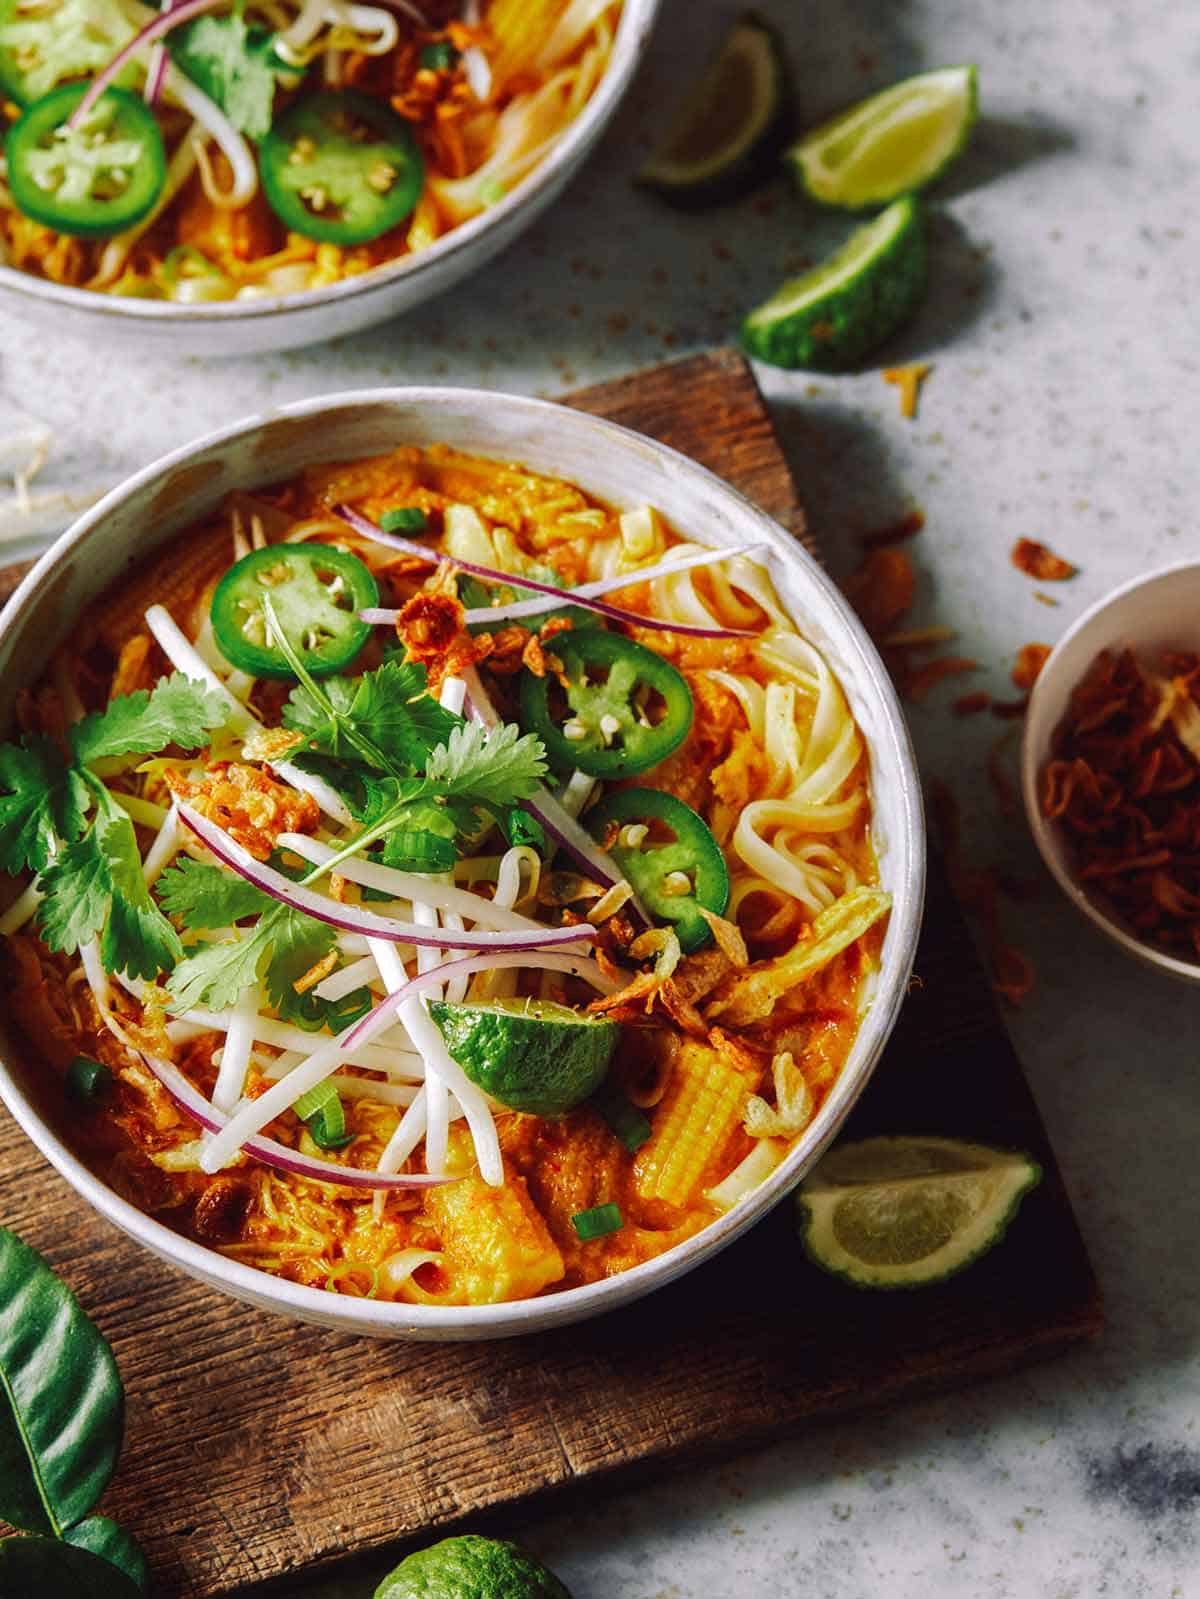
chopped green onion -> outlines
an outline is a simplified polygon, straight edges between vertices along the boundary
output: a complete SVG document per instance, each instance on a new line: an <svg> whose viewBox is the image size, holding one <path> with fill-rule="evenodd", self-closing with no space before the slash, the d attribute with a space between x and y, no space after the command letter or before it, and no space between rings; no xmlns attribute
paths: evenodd
<svg viewBox="0 0 1200 1599"><path fill-rule="evenodd" d="M539 820L532 815L514 806L500 815L500 826L507 843L512 847L529 846L545 857L549 851L549 846L545 832Z"/></svg>
<svg viewBox="0 0 1200 1599"><path fill-rule="evenodd" d="M573 1214L572 1221L578 1236L582 1241L588 1241L621 1230L624 1224L619 1206L615 1203L610 1202Z"/></svg>
<svg viewBox="0 0 1200 1599"><path fill-rule="evenodd" d="M429 44L422 49L419 56L419 67L430 70L449 70L457 66L461 54L449 40L443 40Z"/></svg>
<svg viewBox="0 0 1200 1599"><path fill-rule="evenodd" d="M396 533L411 534L423 532L428 528L428 518L426 512L415 506L386 510L381 517L379 523L381 530L387 533Z"/></svg>
<svg viewBox="0 0 1200 1599"><path fill-rule="evenodd" d="M83 1055L76 1055L67 1068L65 1083L67 1094L81 1103L92 1105L112 1088L113 1078L110 1069L99 1061Z"/></svg>
<svg viewBox="0 0 1200 1599"><path fill-rule="evenodd" d="M652 1131L650 1122L641 1112L612 1087L605 1085L592 1098L591 1103L593 1107L604 1120L618 1140L632 1155L649 1140Z"/></svg>
<svg viewBox="0 0 1200 1599"><path fill-rule="evenodd" d="M479 200L483 205L488 206L498 204L504 197L507 191L504 183L496 177L491 177L481 184L479 190Z"/></svg>
<svg viewBox="0 0 1200 1599"><path fill-rule="evenodd" d="M354 1136L347 1133L342 1103L331 1080L327 1079L302 1095L292 1106L296 1114L307 1123L310 1134L320 1149L333 1150L347 1146Z"/></svg>

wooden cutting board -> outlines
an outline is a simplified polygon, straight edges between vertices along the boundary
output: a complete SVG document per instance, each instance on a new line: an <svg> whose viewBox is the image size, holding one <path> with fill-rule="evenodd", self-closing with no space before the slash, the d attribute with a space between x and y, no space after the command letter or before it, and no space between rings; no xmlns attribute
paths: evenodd
<svg viewBox="0 0 1200 1599"><path fill-rule="evenodd" d="M819 1418L1008 1370L1098 1334L1100 1297L1047 1137L943 874L934 863L915 983L898 1028L847 1134L911 1131L950 1134L1033 1150L1046 1172L999 1249L952 1282L914 1294L859 1294L803 1262L786 1204L716 1260L637 1306L560 1333L485 1345L384 1345L268 1317L196 1285L149 1258L84 1206L0 1111L0 1220L48 1255L113 1342L128 1392L127 1445L104 1507L137 1533L150 1558L159 1595L209 1599L244 1583L288 1590L288 1576L329 1569L349 1555L441 1530L479 1512L769 1441ZM749 368L735 352L721 350L574 394L570 403L660 437L718 471L802 538L805 527L794 485Z"/></svg>

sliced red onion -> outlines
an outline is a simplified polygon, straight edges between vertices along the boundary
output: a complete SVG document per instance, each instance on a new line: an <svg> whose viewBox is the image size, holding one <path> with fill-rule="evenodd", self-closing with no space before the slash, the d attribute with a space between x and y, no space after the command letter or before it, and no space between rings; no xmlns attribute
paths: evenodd
<svg viewBox="0 0 1200 1599"><path fill-rule="evenodd" d="M403 1190L441 1185L456 1180L452 1176L421 1174L390 1174L346 1166L306 1155L272 1139L254 1134L240 1146L242 1151L267 1166L309 1179L371 1190ZM209 1132L219 1133L231 1119L204 1097L176 1067L157 1056L138 1050L139 1057L179 1107Z"/></svg>
<svg viewBox="0 0 1200 1599"><path fill-rule="evenodd" d="M595 842L582 826L547 789L539 785L532 795L522 802L522 808L536 817L548 834L597 880L609 886L625 885L630 888L629 905L647 927L654 923L631 885L612 860ZM498 726L500 719L474 667L468 667L461 674L466 685L466 712L488 728Z"/></svg>
<svg viewBox="0 0 1200 1599"><path fill-rule="evenodd" d="M638 571L618 579L603 579L571 590L442 554L400 536L387 533L352 508L341 503L333 510L361 535L435 565L445 560L463 572L492 582L534 590L547 598L519 601L505 605L467 610L465 618L469 624L500 622L543 612L563 604L574 604L623 623L681 634L711 638L756 637L754 631L663 620L597 601L595 593L625 587L695 565L707 564L745 553L751 546L708 552L701 556ZM397 622L399 611L373 607L358 613L363 622L386 624Z"/></svg>
<svg viewBox="0 0 1200 1599"><path fill-rule="evenodd" d="M545 928L535 934L517 931L432 929L419 924L398 921L355 906L343 905L300 885L251 856L226 833L186 804L179 804L180 818L223 864L279 902L337 928L393 942L425 947L488 951L531 952L551 946L592 942L595 929L584 927Z"/></svg>
<svg viewBox="0 0 1200 1599"><path fill-rule="evenodd" d="M100 97L126 64L147 45L155 42L183 23L225 4L227 0L182 0L181 4L162 12L140 30L109 62L92 81L87 91L69 118L67 124L69 128L77 128L88 115Z"/></svg>

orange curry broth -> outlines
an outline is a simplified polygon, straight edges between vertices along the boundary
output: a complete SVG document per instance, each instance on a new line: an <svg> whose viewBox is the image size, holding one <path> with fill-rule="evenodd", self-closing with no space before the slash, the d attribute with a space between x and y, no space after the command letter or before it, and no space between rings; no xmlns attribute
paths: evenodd
<svg viewBox="0 0 1200 1599"><path fill-rule="evenodd" d="M650 1259L697 1232L719 1213L702 1195L755 1147L735 1114L678 1203L666 1200L647 1167L655 1139L631 1155L589 1106L549 1120L508 1111L497 1116L507 1183L490 1189L474 1171L469 1139L451 1126L451 1168L466 1174L444 1188L389 1195L381 1221L374 1218L371 1194L287 1176L245 1160L215 1176L171 1166L200 1133L147 1070L103 1025L77 959L50 953L29 928L4 942L3 971L11 1015L31 1047L29 1069L47 1116L92 1169L124 1197L186 1236L289 1279L342 1292L438 1303L483 1303L527 1297L594 1281ZM60 734L65 721L55 686L64 670L88 710L115 694L150 685L170 668L141 621L149 604L162 603L192 638L205 618L215 582L235 557L231 528L264 530L271 541L345 500L373 519L398 502L423 507L436 539L443 508L460 502L511 531L518 551L573 583L587 576L591 545L618 532L617 513L567 483L431 445L358 462L315 466L287 483L229 497L211 518L176 538L88 609L68 651L18 709L23 727ZM818 1109L844 1064L857 1030L862 981L878 961L883 928L878 923L813 978L778 1002L767 1020L745 1029L705 1025L699 1011L731 966L711 945L680 963L672 1013L640 1001L617 1010L623 1030L610 1075L656 1130L691 1073L721 1085L736 1107L752 1092L772 1100L771 1061L776 1050L791 1050ZM643 642L676 662L694 692L695 722L681 750L637 782L669 789L702 813L726 851L739 810L766 783L766 757L733 696L700 673L705 665L737 666L765 680L740 641L687 639L656 630L636 630ZM315 806L274 779L267 766L210 764L207 782L219 821L262 857L277 832L316 827ZM174 1061L201 1091L211 1095L222 1034L209 1033L172 1049L163 1030L164 1012L113 989L123 1020L137 1038ZM385 604L398 604L443 581L405 556L362 540L344 526L318 523L315 535L345 545L373 565ZM349 1099L344 1114L355 1141L335 1159L373 1168L401 1113L397 1107ZM85 1110L64 1094L65 1068L80 1053L102 1060L115 1074L113 1093L100 1109ZM780 955L804 936L798 921L776 918L757 930L750 897L742 924L752 961ZM575 1213L614 1200L625 1223L617 1233L581 1243L572 1224ZM393 1294L385 1273L388 1258L409 1247L440 1254ZM852 836L838 838L865 883L877 879L865 814ZM321 1155L290 1110L265 1130L283 1143ZM251 705L272 726L289 685L259 681ZM594 996L585 985L564 977L551 997L582 1005ZM648 608L648 585L632 585L616 598L632 609ZM589 532L562 538L559 520L591 512ZM633 932L617 915L608 947L618 954ZM488 680L502 706L510 702L511 677ZM246 1092L261 1093L267 1085L252 1066ZM371 643L358 666L376 665L380 646ZM143 853L153 833L137 828Z"/></svg>

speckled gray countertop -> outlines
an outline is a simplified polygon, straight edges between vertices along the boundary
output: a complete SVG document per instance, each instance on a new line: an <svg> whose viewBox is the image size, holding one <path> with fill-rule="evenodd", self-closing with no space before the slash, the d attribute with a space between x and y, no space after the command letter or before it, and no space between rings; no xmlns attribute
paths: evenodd
<svg viewBox="0 0 1200 1599"><path fill-rule="evenodd" d="M973 147L939 200L932 299L890 357L933 361L916 422L906 422L877 372L819 381L760 370L815 525L839 571L854 563L857 534L919 503L928 525L910 547L922 573L920 619L950 623L985 668L970 682L1005 696L1013 651L1026 640L1053 640L1084 607L1119 581L1200 548L1200 283L1200 21L1192 0L1011 0L1001 7L956 0L764 0L788 38L805 111L813 117L909 71L964 59L980 63L983 113ZM509 1525L555 1566L579 1599L696 1599L762 1593L802 1599L1200 1596L1200 1254L1198 995L1132 965L1082 923L1042 877L1044 892L1009 918L1037 965L1038 986L1011 1022L1108 1299L1109 1329L1100 1345L1039 1369L887 1414L820 1428L728 1467L690 1472L633 1492L597 1491L589 1508ZM249 363L171 362L97 339L86 346L50 341L0 308L0 411L47 421L58 439L47 480L106 483L201 432L263 405L330 390L427 378L549 394L726 339L736 314L838 235L839 224L813 218L781 187L727 211L680 218L630 190L627 177L677 84L720 35L732 6L668 0L653 54L602 150L550 218L475 281L400 322L344 343ZM912 718L924 768L954 784L980 854L1033 876L1038 868L1021 824L1001 817L981 768L999 723L948 713L965 680L938 689ZM1016 536L1041 537L1082 568L1046 609L1008 559ZM320 1593L356 1599L370 1592L370 1574Z"/></svg>

